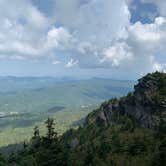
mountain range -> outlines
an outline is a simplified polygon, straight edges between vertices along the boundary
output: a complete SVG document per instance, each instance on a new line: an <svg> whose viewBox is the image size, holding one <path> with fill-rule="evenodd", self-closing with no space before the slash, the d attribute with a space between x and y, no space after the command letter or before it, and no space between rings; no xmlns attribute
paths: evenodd
<svg viewBox="0 0 166 166"><path fill-rule="evenodd" d="M23 149L12 155L7 159L1 159L1 163L5 165L26 166L24 165L33 166L109 166L165 166L166 160L166 74L164 73L154 72L156 73L149 74L138 80L138 84L134 86L134 91L123 97L117 98L113 98L101 104L101 106L87 115L83 124L77 129L71 129L60 136L58 136L54 129L54 120L49 117L45 123L47 130L46 135L41 135L37 125L34 129L34 135L28 144L24 143Z"/></svg>

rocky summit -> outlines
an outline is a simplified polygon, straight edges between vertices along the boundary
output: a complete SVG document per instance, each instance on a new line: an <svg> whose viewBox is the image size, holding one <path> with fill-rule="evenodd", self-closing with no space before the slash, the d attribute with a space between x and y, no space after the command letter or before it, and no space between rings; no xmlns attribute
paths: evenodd
<svg viewBox="0 0 166 166"><path fill-rule="evenodd" d="M137 121L140 126L148 128L158 128L162 121L166 122L166 73L162 73L156 72L152 74L148 74L142 78L138 80L138 84L134 86L134 92L130 93L126 96L119 99L112 99L109 101L103 103L100 108L96 110L87 116L86 120L86 124L96 123L100 125L101 124L105 125L106 126L113 124L118 120L120 116L127 116L133 118Z"/></svg>

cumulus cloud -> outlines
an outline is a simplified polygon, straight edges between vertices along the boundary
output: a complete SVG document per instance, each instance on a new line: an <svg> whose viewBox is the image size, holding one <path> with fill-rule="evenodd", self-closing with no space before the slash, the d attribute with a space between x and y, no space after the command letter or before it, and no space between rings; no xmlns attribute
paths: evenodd
<svg viewBox="0 0 166 166"><path fill-rule="evenodd" d="M54 28L50 29L50 31L48 31L46 39L46 43L43 45L47 48L45 49L55 49L53 48L60 49L66 49L68 48L69 50L69 43L72 42L72 36L66 29L62 27L58 28L52 27Z"/></svg>
<svg viewBox="0 0 166 166"><path fill-rule="evenodd" d="M142 24L141 22L137 22L134 24L128 26L126 32L128 37L122 38L110 47L108 47L104 53L104 57L101 62L111 62L112 66L118 66L121 71L125 69L133 69L137 72L144 73L157 70L160 71L165 69L165 65L164 65L160 63L156 60L158 52L166 52L166 47L165 49L166 41L166 19L162 17L159 17L155 19L154 23L148 24Z"/></svg>
<svg viewBox="0 0 166 166"><path fill-rule="evenodd" d="M56 19L60 21L71 30L75 33L72 34L76 41L74 51L76 54L72 54L72 58L79 60L79 66L83 68L97 68L101 67L108 68L116 68L120 71L124 71L124 69L133 69L139 73L162 69L162 68L156 67L158 63L155 57L157 53L161 51L165 51L165 38L166 40L165 32L166 34L165 17L159 17L155 19L154 23L150 24L142 24L141 22L137 22L134 24L130 24L130 13L127 5L130 5L131 1L120 0L116 1L114 0L104 1L94 1L90 0L83 4L79 3L80 1L76 0L72 0L69 5L64 6L64 1L57 0L57 6L56 6L58 13ZM70 20L75 20L74 21L68 21Z"/></svg>
<svg viewBox="0 0 166 166"><path fill-rule="evenodd" d="M142 0L143 3L154 3L157 7L161 16L161 17L156 18L154 22L150 24L143 24L140 22L130 23L131 14L129 10L129 6L132 0L106 0L102 1L98 0L54 0L54 16L49 18L36 7L32 4L30 0L0 0L0 21L1 25L0 30L0 58L5 58L21 60L36 58L47 57L54 54L57 50L59 56L64 56L64 51L70 60L66 63L65 67L70 68L76 66L83 68L108 68L115 69L120 72L128 71L132 69L138 73L148 72L155 70L164 70L165 65L157 61L157 56L158 52L166 52L166 21L165 4L166 2L162 0ZM55 60L51 64L59 64L60 62Z"/></svg>
<svg viewBox="0 0 166 166"><path fill-rule="evenodd" d="M51 63L54 65L60 64L61 62L62 61L55 60Z"/></svg>
<svg viewBox="0 0 166 166"><path fill-rule="evenodd" d="M132 60L133 56L133 53L130 51L131 49L126 43L122 42L118 42L116 43L112 46L111 46L105 50L104 51L103 55L105 56L101 59L100 63L101 61L101 63L105 63L105 62L109 64L111 63L112 67L120 67L118 66L123 65L122 63L126 62L126 63L131 60Z"/></svg>
<svg viewBox="0 0 166 166"><path fill-rule="evenodd" d="M97 1L91 0L87 1L75 0L71 0L69 3L64 0L56 0L56 5L55 9L56 13L56 20L61 23L65 26L72 32L73 41L73 46L70 45L70 48L72 48L72 58L79 60L79 66L83 68L100 67L106 67L100 62L103 57L103 51L106 47L110 47L111 43L121 37L125 35L125 27L130 24L130 14L125 0L113 0Z"/></svg>
<svg viewBox="0 0 166 166"><path fill-rule="evenodd" d="M164 47L166 40L166 19L162 17L157 17L154 22L155 23L147 24L143 24L139 22L136 23L132 25L128 28L128 32L129 38L134 38L129 41L132 46L136 45L140 45L140 51L141 49L141 48L146 51L152 52L152 53L156 51L156 52L161 50L165 50L165 47Z"/></svg>
<svg viewBox="0 0 166 166"><path fill-rule="evenodd" d="M124 25L129 23L128 20L129 14L127 11L126 6L120 0L111 2L110 1L106 1L103 3L96 1L91 1L84 3L78 0L72 0L67 6L65 1L60 1L56 0L56 20L62 24L63 24L63 27L55 27L53 21L38 10L38 8L32 5L30 1L20 0L15 0L11 2L3 0L1 0L0 3L2 9L0 15L1 19L0 36L0 53L4 58L15 59L19 60L26 59L39 58L43 56L47 56L53 52L57 50L67 50L69 53L71 50L77 55L78 53L78 59L82 54L86 55L87 59L82 59L83 63L79 65L87 64L86 60L91 59L91 63L99 60L95 60L94 54L97 54L106 45L118 35L122 32ZM114 12L120 7L121 14ZM117 16L120 19L117 22ZM88 57L91 53L91 57ZM94 64L89 64L90 66Z"/></svg>
<svg viewBox="0 0 166 166"><path fill-rule="evenodd" d="M48 18L35 7L28 1L22 0L14 0L11 2L4 0L0 1L1 8L5 9L0 13L2 18L1 23L3 25L0 29L0 54L5 54L7 58L10 56L15 57L15 55L19 56L23 56L25 58L39 58L42 56L47 56L53 52L59 50L63 51L66 50L71 53L72 51L73 58L81 58L80 65L81 66L86 68L86 64L90 66L99 65L99 61L102 56L101 53L105 47L110 45L110 43L118 37L123 36L125 30L125 26L129 24L130 13L129 12L126 5L125 0L114 0L96 1L92 0L88 1L76 0L71 0L70 2L65 0L55 0L55 22L50 18ZM58 22L62 25L59 27L55 27L54 23Z"/></svg>
<svg viewBox="0 0 166 166"><path fill-rule="evenodd" d="M140 67L142 63L142 65L144 65L150 69L148 70L152 70L154 65L158 62L156 60L158 52L166 52L165 43L166 45L166 19L162 17L159 17L155 19L154 23L148 24L142 24L139 22L135 23L135 24L130 26L128 30L128 37L126 41L126 42L133 50L133 55L135 55L135 59L141 61L143 62L141 63L140 61Z"/></svg>
<svg viewBox="0 0 166 166"><path fill-rule="evenodd" d="M33 58L39 58L43 56L48 56L55 49L62 49L66 46L68 41L71 36L65 28L61 27L56 28L53 24L52 19L48 18L35 7L31 3L30 1L20 0L15 0L11 1L7 0L0 0L0 4L1 8L0 13L0 21L1 25L0 30L0 54L5 55L4 58L17 59L28 58L32 59Z"/></svg>
<svg viewBox="0 0 166 166"><path fill-rule="evenodd" d="M78 61L73 59L69 59L71 60L69 61L68 62L65 66L66 68L70 68L75 67L78 63Z"/></svg>
<svg viewBox="0 0 166 166"><path fill-rule="evenodd" d="M90 41L94 43L99 43L103 45L108 42L114 38L116 38L124 28L125 25L129 23L130 14L127 8L127 6L124 0L107 0L103 1L95 0L84 1L80 0L73 0L69 1L63 0L56 0L56 5L55 9L56 13L56 20L60 22L65 26L69 28L74 31L76 39L77 37L79 41L87 42L85 41Z"/></svg>

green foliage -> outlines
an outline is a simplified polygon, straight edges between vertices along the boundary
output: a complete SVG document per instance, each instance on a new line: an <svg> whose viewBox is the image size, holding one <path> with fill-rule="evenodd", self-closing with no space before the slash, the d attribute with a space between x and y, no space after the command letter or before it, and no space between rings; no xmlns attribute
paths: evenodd
<svg viewBox="0 0 166 166"><path fill-rule="evenodd" d="M164 116L160 115L161 121L160 125L154 129L146 128L141 127L141 124L138 124L134 118L128 115L118 114L114 123L106 126L101 125L96 123L96 121L93 123L88 123L83 126L78 128L77 130L71 129L62 135L58 137L56 130L55 132L56 126L52 118L48 118L45 123L46 127L46 134L43 136L39 135L40 132L38 127L34 127L34 135L31 140L31 142L20 151L11 155L7 160L0 158L0 163L8 164L6 166L165 166L166 160L166 126ZM161 95L166 96L163 92L165 87L165 76L157 72L151 75L147 75L144 79L146 79L159 80L159 89L155 95ZM106 111L108 109L109 102L117 102L117 99L113 99L102 104L100 107ZM94 121L93 116L97 116L100 110L95 110L94 112L88 115L92 118L92 122Z"/></svg>
<svg viewBox="0 0 166 166"><path fill-rule="evenodd" d="M32 138L32 139L36 139L40 138L39 129L38 125L37 127L36 125L34 128L34 134Z"/></svg>
<svg viewBox="0 0 166 166"><path fill-rule="evenodd" d="M151 79L151 80L155 80L158 85L158 89L152 98L156 103L160 103L160 102L165 100L166 102L166 74L164 73L156 72L150 75Z"/></svg>
<svg viewBox="0 0 166 166"><path fill-rule="evenodd" d="M92 124L85 127L81 127L77 130L72 129L66 132L65 134L58 138L55 130L56 126L53 119L48 118L45 124L47 129L47 132L45 136L39 136L38 126L34 128L34 135L31 143L25 148L20 151L16 154L12 154L9 158L7 163L6 160L0 158L0 161L5 163L9 166L110 166L121 166L125 165L130 166L164 166L164 163L166 163L166 134L163 130L163 124L162 126L162 130L157 130L155 131L150 129L140 128L134 121L134 120L128 117L121 117L117 124L109 127L105 128ZM70 146L74 139L78 139L78 143L74 146ZM39 146L34 146L34 139L36 143Z"/></svg>
<svg viewBox="0 0 166 166"><path fill-rule="evenodd" d="M3 158L1 154L0 155L0 166L7 166L7 161Z"/></svg>
<svg viewBox="0 0 166 166"><path fill-rule="evenodd" d="M71 127L76 128L79 126L74 122L76 122L80 119L82 119L92 110L97 107L94 105L93 105L86 108L74 107L70 107L66 108L62 111L57 112L49 114L45 113L40 113L39 112L39 116L43 116L40 122L35 122L35 124L31 126L26 126L24 127L20 125L20 126L13 128L12 125L9 127L0 126L0 147L10 145L8 144L13 144L23 142L24 140L28 141L34 134L34 126L38 126L40 131L41 136L42 135L46 133L46 129L44 125L44 122L46 118L50 116L51 117L56 118L56 125L55 127L58 134L62 134L63 133ZM21 123L24 123L25 119L31 119L31 117L27 116L29 117L23 117L21 120L21 116L19 119L14 117L11 117L7 120L6 118L0 120L2 121L7 121L4 123L8 123L8 120L10 121L9 123L11 123L17 121L22 121ZM36 113L33 118L37 116L38 116L38 113ZM72 124L75 123L74 125Z"/></svg>
<svg viewBox="0 0 166 166"><path fill-rule="evenodd" d="M121 128L123 130L121 131L126 131L133 132L136 126L136 124L135 120L131 119L133 118L129 118L125 116L124 117L120 117L119 122L119 123L123 124Z"/></svg>
<svg viewBox="0 0 166 166"><path fill-rule="evenodd" d="M56 139L57 139L57 132L54 131L55 129L54 119L50 118L49 117L45 123L47 128L47 137L48 141L52 141Z"/></svg>

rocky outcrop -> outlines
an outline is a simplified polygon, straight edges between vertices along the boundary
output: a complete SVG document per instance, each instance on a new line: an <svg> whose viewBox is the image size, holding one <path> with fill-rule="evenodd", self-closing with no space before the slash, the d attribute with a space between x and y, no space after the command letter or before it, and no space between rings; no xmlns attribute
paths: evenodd
<svg viewBox="0 0 166 166"><path fill-rule="evenodd" d="M134 88L134 92L130 93L125 97L118 99L113 99L109 101L102 104L101 107L90 114L88 116L85 123L88 124L94 123L106 126L110 125L116 122L120 116L124 116L122 115L128 116L133 118L137 121L140 126L148 128L154 128L158 127L161 123L162 122L166 122L166 92L165 94L166 88L166 73L161 73L157 72L155 73L146 75L146 76L139 80L138 79L138 83Z"/></svg>

